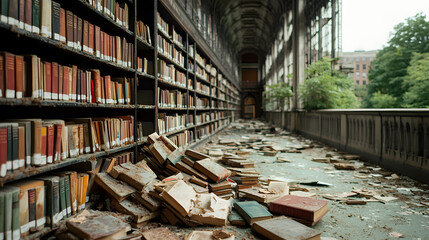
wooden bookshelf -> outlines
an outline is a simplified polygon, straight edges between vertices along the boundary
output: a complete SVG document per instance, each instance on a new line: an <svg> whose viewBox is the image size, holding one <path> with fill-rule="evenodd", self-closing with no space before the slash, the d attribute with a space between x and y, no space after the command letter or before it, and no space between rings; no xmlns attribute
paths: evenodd
<svg viewBox="0 0 429 240"><path fill-rule="evenodd" d="M189 116L184 127L164 133L169 137L174 137L184 133L189 134L188 142L182 149L190 148L206 140L223 129L238 117L239 105L239 90L233 74L227 72L218 57L201 36L189 22L188 16L180 17L175 1L157 0L140 1L132 0L116 0L121 3L127 3L129 12L128 28L120 24L114 19L91 5L90 0L55 0L66 10L89 22L111 36L117 36L133 44L132 52L132 65L127 67L115 62L70 46L62 42L0 21L0 50L19 55L36 55L44 61L56 62L64 66L74 65L83 70L99 69L103 76L107 75L118 78L126 78L133 82L131 92L135 99L129 104L108 104L88 102L49 100L25 96L21 99L9 98L0 98L0 121L11 119L58 119L114 117L127 115L134 117L134 134L137 129L136 123L142 122L145 137L155 131L159 132L158 119L160 115L174 116L176 114ZM25 168L25 170L9 172L5 177L0 177L0 188L9 183L68 168L78 164L90 161L98 161L111 155L127 151L133 151L135 157L144 141L137 141L134 135L134 142L111 149L81 155L42 166ZM161 107L158 98L158 88L179 91L187 96L183 107ZM185 84L165 79L159 75L158 59L165 61L167 65L184 75ZM175 49L173 53L180 53L176 59L168 54L159 51L158 38L163 38ZM137 21L142 21L149 29L149 42L137 35ZM52 231L49 226L40 231L32 234L24 239L34 239L42 237ZM196 124L197 114L210 113L210 120ZM140 71L136 58L148 61L147 71ZM158 23L158 13L169 28L169 32L162 30ZM197 98L206 99L206 107L196 106ZM205 85L209 92L203 92L196 88L198 82ZM203 74L196 73L198 67ZM204 131L203 136L197 133ZM188 63L193 65L192 71Z"/></svg>

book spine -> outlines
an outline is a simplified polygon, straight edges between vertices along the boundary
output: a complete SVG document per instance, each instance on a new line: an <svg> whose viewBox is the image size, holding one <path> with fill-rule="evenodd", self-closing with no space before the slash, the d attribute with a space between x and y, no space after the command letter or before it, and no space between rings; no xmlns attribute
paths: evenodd
<svg viewBox="0 0 429 240"><path fill-rule="evenodd" d="M18 170L19 166L19 134L18 127L19 126L15 125L13 126L12 127L12 170L14 171Z"/></svg>
<svg viewBox="0 0 429 240"><path fill-rule="evenodd" d="M77 18L77 46L78 50L82 50L82 34L83 36L82 31L83 31L82 24L82 19L78 17Z"/></svg>
<svg viewBox="0 0 429 240"><path fill-rule="evenodd" d="M51 99L53 100L57 100L59 99L58 95L59 91L59 70L58 63L54 62L51 65L51 77L52 81L51 92Z"/></svg>
<svg viewBox="0 0 429 240"><path fill-rule="evenodd" d="M73 13L70 11L66 11L66 34L67 46L72 47L74 46L73 41Z"/></svg>
<svg viewBox="0 0 429 240"><path fill-rule="evenodd" d="M5 199L5 192L0 191L0 208L2 211L0 213L0 240L4 240L5 238L4 234L5 234Z"/></svg>
<svg viewBox="0 0 429 240"><path fill-rule="evenodd" d="M41 159L40 164L42 165L46 165L47 161L47 127L42 127L41 138Z"/></svg>
<svg viewBox="0 0 429 240"><path fill-rule="evenodd" d="M70 190L70 184L69 177L65 175L64 182L65 199L66 205L67 217L71 217L71 204L70 199L71 201Z"/></svg>
<svg viewBox="0 0 429 240"><path fill-rule="evenodd" d="M27 31L32 32L32 0L22 0L20 1L25 1L25 10L24 25L24 29Z"/></svg>
<svg viewBox="0 0 429 240"><path fill-rule="evenodd" d="M63 76L64 71L64 67L63 66L59 64L58 67L58 98L61 102L62 101L64 100L63 89L63 85L64 79L63 81L64 75Z"/></svg>
<svg viewBox="0 0 429 240"><path fill-rule="evenodd" d="M26 145L25 138L25 127L21 126L23 127L18 127L18 143L19 141L18 148L18 167L21 171L22 170L25 168L25 149Z"/></svg>
<svg viewBox="0 0 429 240"><path fill-rule="evenodd" d="M38 186L35 190L36 190L36 219L36 229L38 230L42 230L46 223L45 210L45 187L43 184L42 186Z"/></svg>
<svg viewBox="0 0 429 240"><path fill-rule="evenodd" d="M48 164L53 162L54 148L54 133L55 127L54 125L47 127L47 162Z"/></svg>
<svg viewBox="0 0 429 240"><path fill-rule="evenodd" d="M6 191L4 197L5 206L4 211L1 212L4 214L4 234L6 239L12 239L12 227L13 215L12 211L13 203L13 196L12 192L8 191Z"/></svg>
<svg viewBox="0 0 429 240"><path fill-rule="evenodd" d="M9 0L8 20L8 24L11 25L15 26L19 26L19 0Z"/></svg>
<svg viewBox="0 0 429 240"><path fill-rule="evenodd" d="M49 62L45 62L44 65L45 66L44 73L44 91L43 98L47 100L51 100L52 98L52 64Z"/></svg>
<svg viewBox="0 0 429 240"><path fill-rule="evenodd" d="M63 125L61 124L56 124L55 127L55 132L56 136L55 141L55 147L54 162L57 162L61 160L61 147L62 131Z"/></svg>
<svg viewBox="0 0 429 240"><path fill-rule="evenodd" d="M18 188L17 188L13 190L12 195L12 236L14 240L16 239L20 239L20 192Z"/></svg>
<svg viewBox="0 0 429 240"><path fill-rule="evenodd" d="M6 98L15 98L15 59L14 55L9 53L5 53L5 61L6 65L5 72L5 81L6 95L5 93Z"/></svg>
<svg viewBox="0 0 429 240"><path fill-rule="evenodd" d="M66 42L66 13L64 9L62 8L60 8L60 41L64 43Z"/></svg>
<svg viewBox="0 0 429 240"><path fill-rule="evenodd" d="M1 0L0 11L0 21L4 23L8 23L8 18L9 0Z"/></svg>
<svg viewBox="0 0 429 240"><path fill-rule="evenodd" d="M33 147L32 150L33 154L32 159L32 165L36 165L37 166L42 165L42 158L41 154L42 146L42 123L39 121L35 121L32 123L33 129L33 139L32 143Z"/></svg>
<svg viewBox="0 0 429 240"><path fill-rule="evenodd" d="M15 58L15 78L16 84L15 82L16 92L16 98L18 99L22 99L23 95L24 80L23 77L23 65L24 65L23 61L23 57L21 56L16 55Z"/></svg>
<svg viewBox="0 0 429 240"><path fill-rule="evenodd" d="M38 34L40 33L40 0L32 0L32 32Z"/></svg>
<svg viewBox="0 0 429 240"><path fill-rule="evenodd" d="M65 66L63 68L63 100L65 101L69 101L69 94L70 96L69 83L70 79L69 78L69 74L70 68Z"/></svg>
<svg viewBox="0 0 429 240"><path fill-rule="evenodd" d="M60 41L60 4L56 2L52 1L52 33L53 39Z"/></svg>
<svg viewBox="0 0 429 240"><path fill-rule="evenodd" d="M41 13L42 13L40 22L41 28L40 34L45 37L51 38L52 36L52 9L52 5L51 0L41 0Z"/></svg>
<svg viewBox="0 0 429 240"><path fill-rule="evenodd" d="M36 189L29 189L28 192L28 199L29 219L29 223L30 231L33 232L37 229L35 229L36 227Z"/></svg>
<svg viewBox="0 0 429 240"><path fill-rule="evenodd" d="M0 128L0 177L5 177L7 173L7 169L8 147L8 132L7 128Z"/></svg>
<svg viewBox="0 0 429 240"><path fill-rule="evenodd" d="M31 165L32 151L31 146L32 148L32 132L31 123L29 122L25 124L25 162L26 168L29 168Z"/></svg>
<svg viewBox="0 0 429 240"><path fill-rule="evenodd" d="M3 54L0 54L0 98L2 98L4 96L5 92L5 58Z"/></svg>
<svg viewBox="0 0 429 240"><path fill-rule="evenodd" d="M59 193L61 216L62 214L63 219L66 219L67 217L67 208L66 201L65 184L65 178L67 177L60 177L59 182Z"/></svg>
<svg viewBox="0 0 429 240"><path fill-rule="evenodd" d="M18 6L18 24L19 28L24 29L25 29L25 23L24 25L25 19L25 4L24 0L17 0L19 1Z"/></svg>
<svg viewBox="0 0 429 240"><path fill-rule="evenodd" d="M88 51L90 54L94 54L94 42L95 38L94 31L94 25L89 23L88 24Z"/></svg>
<svg viewBox="0 0 429 240"><path fill-rule="evenodd" d="M60 192L59 181L58 179L54 179L52 182L52 202L53 200L52 209L52 214L53 218L52 222L54 225L58 223L62 218L63 220L63 214L61 210L60 203Z"/></svg>

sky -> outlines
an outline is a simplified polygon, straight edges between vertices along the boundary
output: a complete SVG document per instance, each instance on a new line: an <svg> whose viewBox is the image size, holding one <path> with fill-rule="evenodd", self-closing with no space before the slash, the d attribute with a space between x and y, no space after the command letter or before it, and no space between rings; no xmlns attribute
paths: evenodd
<svg viewBox="0 0 429 240"><path fill-rule="evenodd" d="M426 20L429 20L429 0L342 0L342 48L343 52L350 52L358 50L378 50L386 46L389 39L389 35L393 30L394 26L408 18L416 15L417 13L422 12L427 16Z"/></svg>

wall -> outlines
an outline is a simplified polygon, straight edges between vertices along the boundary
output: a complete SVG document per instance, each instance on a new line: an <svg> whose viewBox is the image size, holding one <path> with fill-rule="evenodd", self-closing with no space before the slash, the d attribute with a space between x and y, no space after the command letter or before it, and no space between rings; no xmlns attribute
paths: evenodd
<svg viewBox="0 0 429 240"><path fill-rule="evenodd" d="M429 183L429 110L421 109L376 109L370 110L364 109L360 110L322 110L311 112L285 112L285 123L283 127L289 130L320 141L341 150L360 155L366 161L377 164L389 170L404 174L422 182ZM265 112L265 119L274 124L280 126L281 118L280 112Z"/></svg>

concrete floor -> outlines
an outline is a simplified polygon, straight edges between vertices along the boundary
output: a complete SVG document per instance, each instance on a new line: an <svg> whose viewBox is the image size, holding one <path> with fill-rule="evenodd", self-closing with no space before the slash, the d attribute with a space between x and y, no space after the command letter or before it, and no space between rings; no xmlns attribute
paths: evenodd
<svg viewBox="0 0 429 240"><path fill-rule="evenodd" d="M311 193L315 193L317 198L322 198L322 194L335 194L360 189L374 190L384 196L392 196L399 199L384 203L378 202L369 202L365 205L346 205L346 203L329 200L330 210L314 228L321 230L323 239L348 239L352 240L375 239L396 239L388 233L395 232L403 234L403 239L429 239L429 185L415 181L407 177L401 176L397 179L390 179L392 173L373 165L358 161L354 163L361 168L352 171L336 170L332 164L315 162L311 161L314 157L324 157L330 148L324 146L319 148L311 148L303 150L302 153L278 153L276 157L265 156L257 152L249 154L248 160L253 160L262 177L278 176L299 181L323 181L333 185L328 187L315 187L305 186ZM262 137L267 141L282 146L298 145L307 144L312 141L299 136L285 135L277 135L269 138L252 130L246 129L242 130L229 128L220 133L218 138L225 139L240 139L253 136ZM236 232L236 239L261 239L257 236L253 236L249 228L238 229L234 227L228 227L225 229ZM277 157L284 157L292 161L289 163L274 163ZM215 139L198 149L202 151L213 146L217 141Z"/></svg>

